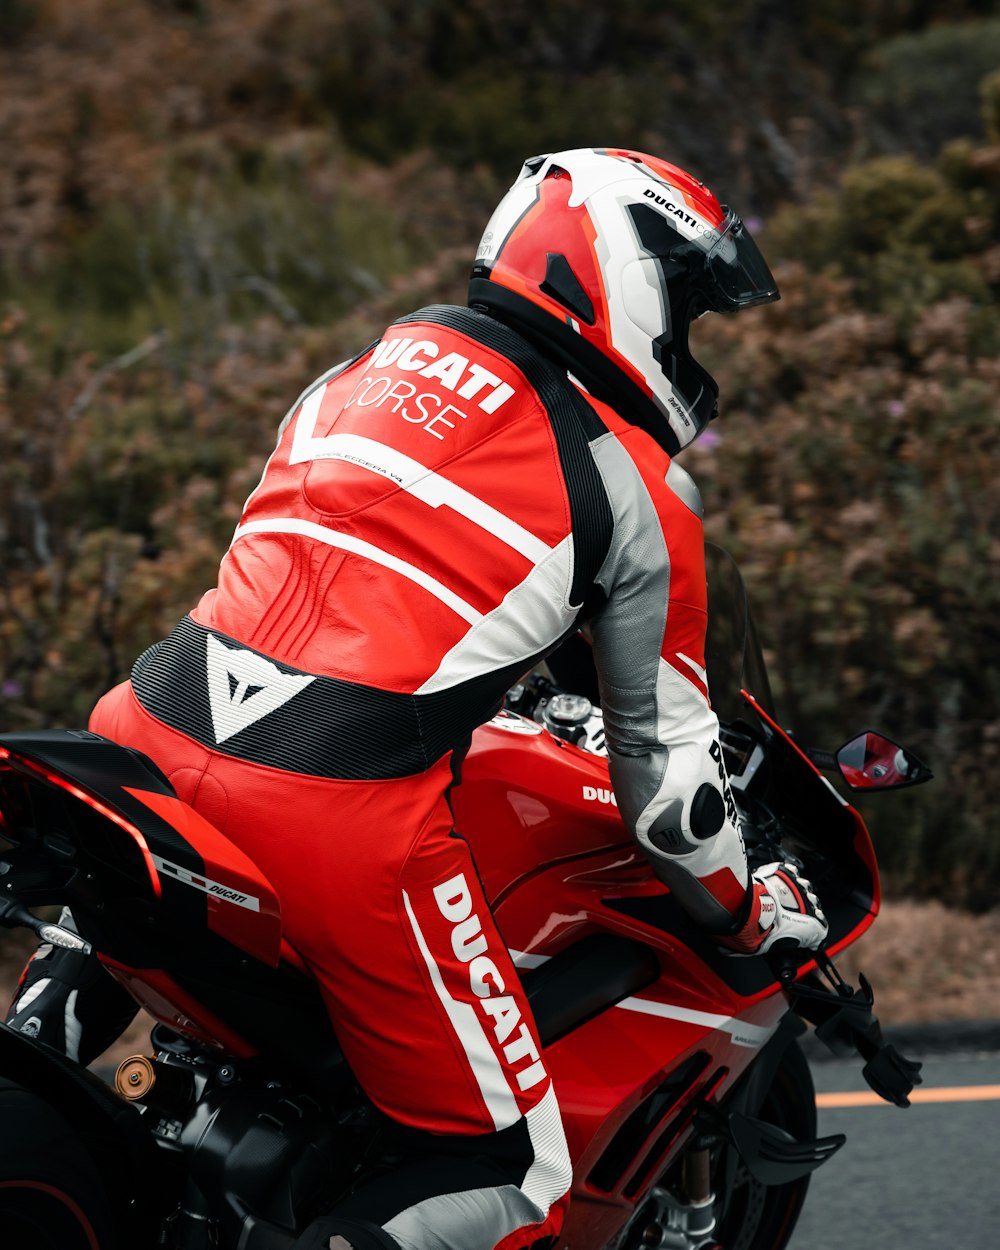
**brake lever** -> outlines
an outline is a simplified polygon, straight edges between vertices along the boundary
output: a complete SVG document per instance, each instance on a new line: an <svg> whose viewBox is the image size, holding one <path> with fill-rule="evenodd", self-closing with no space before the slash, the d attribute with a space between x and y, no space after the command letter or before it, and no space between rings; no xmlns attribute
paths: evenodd
<svg viewBox="0 0 1000 1250"><path fill-rule="evenodd" d="M854 998L855 990L844 980L825 947L809 948L801 947L791 939L785 939L775 944L765 955L773 973L784 989L794 986L795 993L807 997L811 996L826 998L826 992L811 991L807 986L794 984L803 966L814 961L818 969L824 974L838 996L846 1000ZM861 980L863 987L868 985L862 974Z"/></svg>

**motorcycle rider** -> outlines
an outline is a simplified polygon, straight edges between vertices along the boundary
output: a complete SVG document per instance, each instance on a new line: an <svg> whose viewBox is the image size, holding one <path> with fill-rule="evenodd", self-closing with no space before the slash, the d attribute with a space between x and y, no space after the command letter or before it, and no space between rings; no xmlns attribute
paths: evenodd
<svg viewBox="0 0 1000 1250"><path fill-rule="evenodd" d="M827 925L810 887L782 863L750 873L708 697L704 652L707 595L698 490L673 458L716 416L717 385L688 349L689 323L706 311L729 312L779 298L775 281L742 221L694 177L653 156L608 147L532 157L492 215L476 256L467 308L433 306L399 319L376 344L320 377L294 403L220 567L218 586L96 706L90 728L154 758L181 796L249 854L279 891L287 935L316 975L352 1071L375 1104L420 1145L399 1172L363 1187L295 1244L369 1250L506 1250L554 1244L568 1197L571 1168L557 1104L526 1001L447 801L471 731L498 710L506 689L584 622L590 623L614 785L622 817L659 876L689 913L733 952L820 944ZM65 952L38 955L27 971L9 1020L52 1040L72 1020L76 1052L85 1061L100 1043L79 1038L78 967ZM106 978L90 994L118 1010L117 988Z"/></svg>

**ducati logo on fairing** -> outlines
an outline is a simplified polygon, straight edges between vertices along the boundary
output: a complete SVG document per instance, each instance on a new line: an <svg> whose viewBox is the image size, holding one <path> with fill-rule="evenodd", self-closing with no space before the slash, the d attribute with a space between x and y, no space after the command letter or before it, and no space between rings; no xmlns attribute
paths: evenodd
<svg viewBox="0 0 1000 1250"><path fill-rule="evenodd" d="M207 680L213 731L216 743L220 744L286 703L313 681L314 677L310 675L284 673L275 664L248 650L229 648L209 633L206 639Z"/></svg>
<svg viewBox="0 0 1000 1250"><path fill-rule="evenodd" d="M582 788L582 796L585 801L595 801L605 805L619 806L613 790L585 785Z"/></svg>
<svg viewBox="0 0 1000 1250"><path fill-rule="evenodd" d="M188 869L152 853L151 858L159 871L186 885L190 886L202 892L256 912L260 912L260 899L193 873Z"/></svg>

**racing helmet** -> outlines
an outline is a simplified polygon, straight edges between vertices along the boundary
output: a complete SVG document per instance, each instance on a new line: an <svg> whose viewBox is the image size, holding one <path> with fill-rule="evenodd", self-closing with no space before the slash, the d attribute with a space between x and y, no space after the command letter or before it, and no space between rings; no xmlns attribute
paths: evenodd
<svg viewBox="0 0 1000 1250"><path fill-rule="evenodd" d="M469 303L510 325L559 362L591 395L612 405L623 418L647 431L671 456L692 442L717 413L718 387L710 374L691 355L687 341L691 320L708 311L729 312L779 298L776 282L744 223L693 176L658 158L625 149L592 147L531 157L492 215L479 246L469 288Z"/></svg>

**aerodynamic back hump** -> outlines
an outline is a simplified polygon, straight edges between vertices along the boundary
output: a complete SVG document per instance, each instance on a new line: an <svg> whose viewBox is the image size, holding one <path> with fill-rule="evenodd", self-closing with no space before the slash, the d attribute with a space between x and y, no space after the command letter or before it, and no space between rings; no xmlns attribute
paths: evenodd
<svg viewBox="0 0 1000 1250"><path fill-rule="evenodd" d="M33 903L62 902L70 904L85 936L88 930L102 950L128 960L155 961L158 948L190 948L206 929L268 965L277 966L281 941L280 903L273 889L253 862L176 794L163 773L144 755L83 729L0 735L0 833L22 861L29 855L45 865Z"/></svg>

